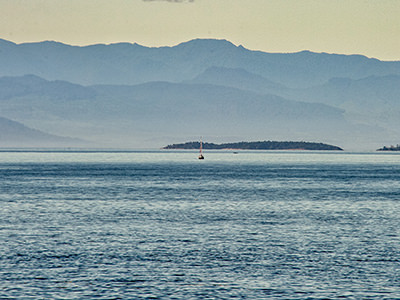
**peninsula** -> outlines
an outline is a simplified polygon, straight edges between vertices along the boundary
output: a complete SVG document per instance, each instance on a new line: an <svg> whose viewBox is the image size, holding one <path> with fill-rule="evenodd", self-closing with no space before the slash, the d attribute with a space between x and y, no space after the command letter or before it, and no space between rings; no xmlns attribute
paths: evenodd
<svg viewBox="0 0 400 300"><path fill-rule="evenodd" d="M254 142L245 142L225 143L221 144L207 143L202 143L203 149L220 150L225 150L229 149L236 150L326 150L343 151L343 149L339 147L327 144L321 143L308 142L300 141L302 142L288 141L256 141ZM161 149L199 149L201 143L197 142L187 142L185 143L168 145Z"/></svg>
<svg viewBox="0 0 400 300"><path fill-rule="evenodd" d="M385 146L381 148L377 149L377 151L400 151L400 145L398 144L395 146L391 145L390 147Z"/></svg>

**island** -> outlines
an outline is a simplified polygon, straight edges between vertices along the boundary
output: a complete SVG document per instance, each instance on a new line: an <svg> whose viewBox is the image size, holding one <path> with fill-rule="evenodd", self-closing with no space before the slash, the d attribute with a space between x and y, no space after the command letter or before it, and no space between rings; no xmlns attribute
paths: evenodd
<svg viewBox="0 0 400 300"><path fill-rule="evenodd" d="M208 143L202 142L202 149L221 150L322 150L339 151L343 151L343 149L337 146L322 143L306 142L302 141L298 142L292 141L257 141L253 142L244 142L226 143L218 144L212 143ZM187 143L175 144L169 145L162 148L163 149L200 149L200 142L185 142Z"/></svg>
<svg viewBox="0 0 400 300"><path fill-rule="evenodd" d="M377 149L377 151L400 151L400 145L398 144L395 146L391 145L390 147L385 146L381 148Z"/></svg>

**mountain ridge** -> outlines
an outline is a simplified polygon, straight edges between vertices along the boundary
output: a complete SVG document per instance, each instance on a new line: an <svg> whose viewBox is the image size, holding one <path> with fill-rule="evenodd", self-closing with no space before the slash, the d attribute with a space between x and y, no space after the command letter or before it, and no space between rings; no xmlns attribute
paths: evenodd
<svg viewBox="0 0 400 300"><path fill-rule="evenodd" d="M176 82L190 79L195 77L210 67L242 68L251 73L257 74L275 82L293 87L310 86L323 83L333 77L348 77L354 79L374 75L400 74L400 61L386 62L360 55L352 55L317 53L309 51L304 51L292 53L272 53L250 50L241 46L237 46L227 40L205 39L195 39L174 46L156 47L149 47L128 43L100 44L84 46L73 46L57 42L42 42L17 44L3 40L0 44L0 63L3 67L0 71L0 76L34 74L49 80L63 80L84 85L103 84L136 84L145 82L162 80Z"/></svg>

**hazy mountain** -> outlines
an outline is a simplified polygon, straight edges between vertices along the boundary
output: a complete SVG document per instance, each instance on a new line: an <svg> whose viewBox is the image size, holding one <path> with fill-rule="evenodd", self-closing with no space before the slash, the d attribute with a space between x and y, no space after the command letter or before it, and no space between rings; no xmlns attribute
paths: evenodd
<svg viewBox="0 0 400 300"><path fill-rule="evenodd" d="M320 53L304 52L283 54L252 51L223 40L205 40L199 39L183 43L173 47L150 48L134 44L123 43L107 45L94 45L83 47L71 46L55 42L48 42L16 44L0 39L0 76L17 76L29 74L34 74L49 80L63 80L86 85L93 84L135 84L153 81L163 81L178 82L192 79L212 67L219 67L235 69L241 69L269 80L291 87L307 87L323 83L334 77L340 77L356 79L374 75L379 76L395 74L400 75L400 62L384 62L358 55L343 55Z"/></svg>
<svg viewBox="0 0 400 300"><path fill-rule="evenodd" d="M34 129L28 127L18 122L16 122L6 118L0 117L0 147L65 147L83 145L87 145L89 144L81 140L57 136L45 133L41 131Z"/></svg>
<svg viewBox="0 0 400 300"><path fill-rule="evenodd" d="M384 62L358 55L344 55L304 52L283 54L252 51L223 40L202 40L198 39L171 47L150 48L128 43L79 47L52 42L17 44L0 39L0 77L0 105L0 115L54 135L75 137L98 142L106 146L117 146L152 147L195 138L202 136L212 138L214 142L229 142L241 140L302 140L332 143L346 148L375 149L383 144L397 144L399 120L399 93L400 62Z"/></svg>
<svg viewBox="0 0 400 300"><path fill-rule="evenodd" d="M394 130L400 127L400 76L396 75L388 75L386 76L370 76L362 79L354 80L347 78L333 78L324 84L305 89L287 89L280 95L301 101L317 103L323 103L343 109L347 117L365 124L374 124Z"/></svg>
<svg viewBox="0 0 400 300"><path fill-rule="evenodd" d="M13 87L1 93L0 110L4 114L28 125L56 135L71 136L93 141L106 146L132 146L149 145L153 146L157 143L174 142L170 139L204 136L243 139L255 139L260 136L277 139L282 136L293 139L338 141L339 133L355 126L344 120L342 110L324 104L293 101L274 95L262 95L247 91L230 87L205 84L194 84L154 82L130 86L102 85L86 87L59 81L47 81L34 76L0 78L0 91L5 87ZM58 89L54 86L70 86L66 89Z"/></svg>
<svg viewBox="0 0 400 300"><path fill-rule="evenodd" d="M261 76L249 72L243 69L238 69L218 67L214 67L209 68L188 82L200 84L209 84L225 86L239 88L239 89L253 91L258 93L267 94L276 93L283 89L284 90L287 88L284 85L276 83Z"/></svg>
<svg viewBox="0 0 400 300"><path fill-rule="evenodd" d="M34 96L32 95L50 97L54 100L71 100L93 98L95 95L95 91L89 88L63 81L48 81L34 75L27 75L20 77L0 77L0 100L15 97L22 97L26 95Z"/></svg>
<svg viewBox="0 0 400 300"><path fill-rule="evenodd" d="M356 80L345 78L332 78L325 84L301 90L292 90L289 97L315 102L325 103L330 105L339 106L347 109L360 111L369 110L385 110L400 107L400 75L388 75L386 76L371 76Z"/></svg>

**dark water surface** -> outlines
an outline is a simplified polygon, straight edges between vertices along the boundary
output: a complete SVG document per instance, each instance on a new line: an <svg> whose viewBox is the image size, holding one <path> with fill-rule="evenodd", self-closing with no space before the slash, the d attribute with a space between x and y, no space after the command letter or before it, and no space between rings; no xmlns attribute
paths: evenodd
<svg viewBox="0 0 400 300"><path fill-rule="evenodd" d="M207 153L204 161L196 160L196 153L185 152L81 153L53 153L1 152L0 157L0 299L400 299L400 154L313 153L303 152Z"/></svg>

